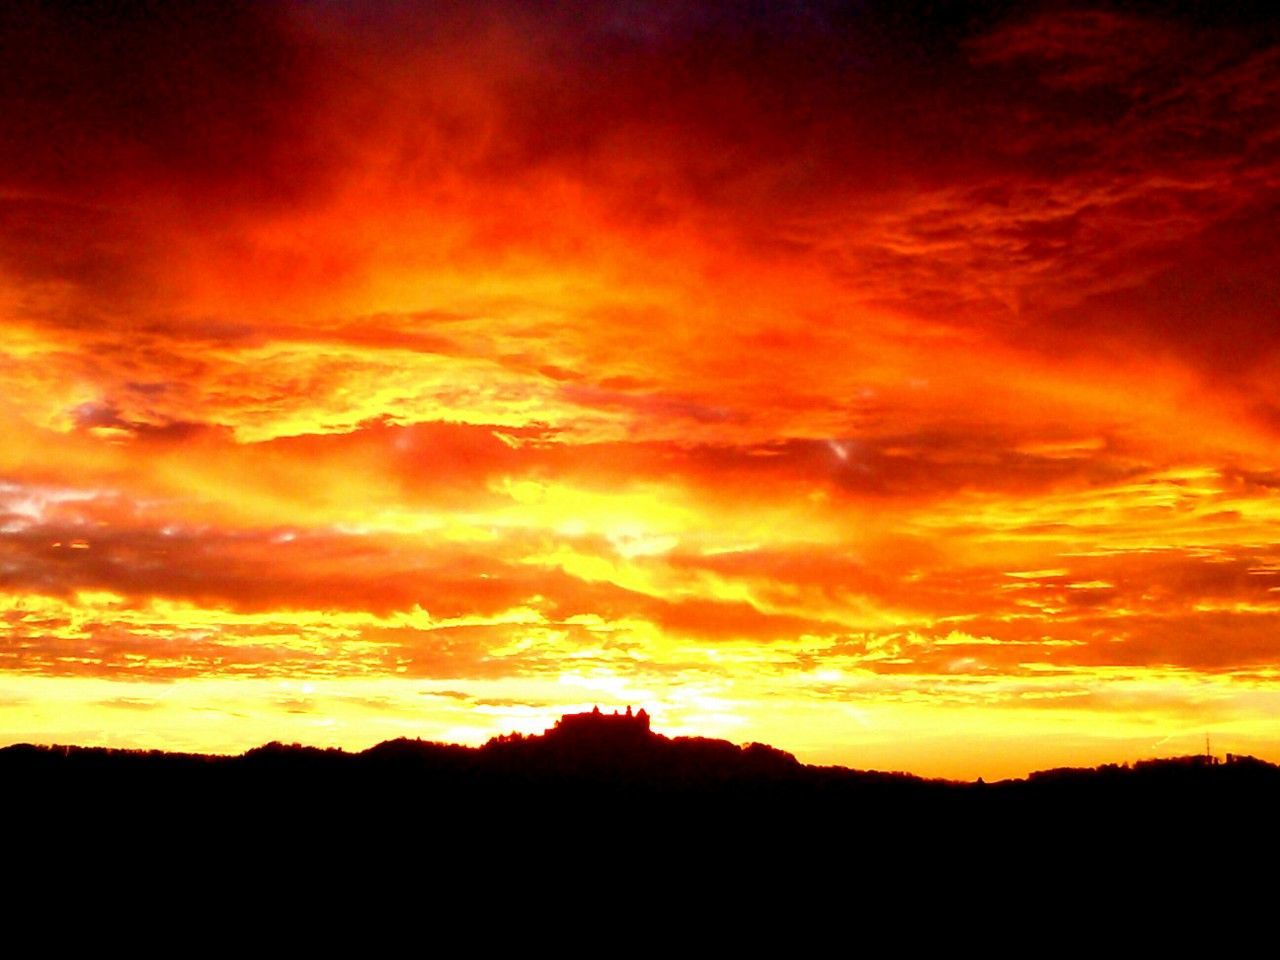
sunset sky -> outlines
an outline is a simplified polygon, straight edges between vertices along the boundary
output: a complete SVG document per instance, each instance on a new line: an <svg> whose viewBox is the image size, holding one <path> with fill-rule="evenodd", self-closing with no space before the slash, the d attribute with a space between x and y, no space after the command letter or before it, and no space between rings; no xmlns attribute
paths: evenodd
<svg viewBox="0 0 1280 960"><path fill-rule="evenodd" d="M568 710L644 705L660 732L773 743L807 761L971 778L1204 750L1280 758L1280 27L1268 4L859 2L364 3L156 2L63 4L14 0L0 6L0 740L236 752L272 739L360 749L397 735L475 744L507 731L539 732Z"/></svg>

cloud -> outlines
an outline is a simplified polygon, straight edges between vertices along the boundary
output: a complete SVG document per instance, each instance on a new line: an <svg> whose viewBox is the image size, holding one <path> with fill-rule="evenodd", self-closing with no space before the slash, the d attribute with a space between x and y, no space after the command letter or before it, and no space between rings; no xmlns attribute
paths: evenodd
<svg viewBox="0 0 1280 960"><path fill-rule="evenodd" d="M743 726L853 696L891 727L921 704L982 710L1039 698L1105 714L1095 733L1147 696L1152 716L1196 715L1184 678L1247 686L1266 668L1277 544L1275 253L1280 36L1256 6L1188 11L1130 4L943 7L932 4L359 4L57 4L19 0L0 18L0 564L3 676L82 682L332 682L386 722L407 723L401 685L430 681L490 704L555 704L559 684L667 699L673 715ZM252 705L231 696L216 709L292 724L348 717L331 697L294 716L298 693L256 686ZM111 730L168 713L118 708L134 695L96 688L76 702ZM1116 670L1136 684L1123 698L1102 693Z"/></svg>
<svg viewBox="0 0 1280 960"><path fill-rule="evenodd" d="M321 182L313 171L324 154L311 135L313 98L328 78L291 23L285 4L192 3L179 10L160 3L133 4L127 10L107 3L63 4L21 0L5 7L0 91L11 106L0 151L0 177L12 188L64 192L88 202L107 202L134 188L152 196L175 190L189 202L270 205L308 193Z"/></svg>

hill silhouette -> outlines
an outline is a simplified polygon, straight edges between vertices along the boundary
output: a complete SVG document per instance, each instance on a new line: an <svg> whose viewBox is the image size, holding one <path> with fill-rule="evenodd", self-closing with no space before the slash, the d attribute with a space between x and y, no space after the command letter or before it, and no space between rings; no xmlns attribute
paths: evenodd
<svg viewBox="0 0 1280 960"><path fill-rule="evenodd" d="M452 849L487 839L627 843L636 851L653 842L731 846L791 856L819 841L826 849L865 856L906 846L924 850L962 841L985 851L1018 851L1046 842L1162 844L1232 825L1266 822L1280 797L1280 767L1251 757L1187 757L1081 769L1056 769L991 784L932 780L905 774L807 765L771 745L655 734L645 713L607 714L598 711L565 716L543 735L502 735L477 748L405 738L390 740L358 753L273 742L233 757L85 747L16 745L0 749L3 807L11 823L56 825L64 834L132 823L152 836L188 834L271 837L271 841L363 843L371 837Z"/></svg>

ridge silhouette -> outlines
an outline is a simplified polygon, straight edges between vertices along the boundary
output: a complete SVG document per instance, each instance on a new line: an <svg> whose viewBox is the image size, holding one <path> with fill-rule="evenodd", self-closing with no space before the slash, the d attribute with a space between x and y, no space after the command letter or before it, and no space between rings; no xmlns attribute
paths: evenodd
<svg viewBox="0 0 1280 960"><path fill-rule="evenodd" d="M1225 763L1200 756L1040 771L1023 778L987 783L932 780L906 774L806 765L779 748L700 737L669 737L652 731L647 713L604 714L598 711L564 716L543 734L496 736L478 748L399 737L357 753L275 742L232 756L23 744L0 748L0 807L15 824L44 824L50 837L97 824L131 824L136 836L182 836L196 829L227 837L258 837L261 842L363 842L369 835L449 849L479 843L625 843L641 853L651 844L712 844L723 850L756 850L761 856L799 856L798 838L860 856L960 844L1013 857L1052 836L1055 843L1158 847L1210 824L1267 822L1280 798L1280 767L1252 757L1228 756Z"/></svg>

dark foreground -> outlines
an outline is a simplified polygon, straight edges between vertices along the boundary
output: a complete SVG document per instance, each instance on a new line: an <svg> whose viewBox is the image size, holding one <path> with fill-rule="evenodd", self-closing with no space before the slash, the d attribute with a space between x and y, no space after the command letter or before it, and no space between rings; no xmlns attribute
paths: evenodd
<svg viewBox="0 0 1280 960"><path fill-rule="evenodd" d="M84 927L81 912L93 903L117 933L207 938L238 918L296 935L331 938L344 922L360 928L363 953L381 936L410 930L423 950L444 927L460 928L470 949L577 936L593 950L626 953L645 937L670 945L696 935L804 956L827 949L831 931L874 930L910 945L982 935L1056 944L1087 916L1125 926L1158 915L1170 930L1186 905L1207 898L1260 917L1271 908L1248 898L1271 894L1280 796L1280 767L1251 758L1192 757L1077 770L1057 770L992 784L928 780L904 774L809 766L769 746L653 734L645 718L580 713L540 736L498 738L477 749L401 738L356 754L273 743L236 757L22 745L0 749L0 860L20 899L9 903L8 917L20 923L54 909L63 918L41 929L56 935Z"/></svg>
<svg viewBox="0 0 1280 960"><path fill-rule="evenodd" d="M438 848L490 842L586 844L686 842L751 845L776 852L964 845L988 849L1112 843L1139 845L1196 844L1207 832L1244 843L1253 831L1270 830L1280 806L1280 767L1250 757L1191 757L1095 768L1044 771L1023 779L988 784L927 780L909 775L803 765L788 753L759 744L742 747L720 740L666 737L649 731L647 717L582 714L565 718L545 735L500 737L477 749L401 738L356 754L272 743L237 757L22 745L0 749L1 802L11 824L42 823L62 836L127 830L144 839L193 832L208 838L259 836L282 842L343 838L403 846L428 840Z"/></svg>

